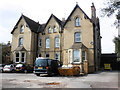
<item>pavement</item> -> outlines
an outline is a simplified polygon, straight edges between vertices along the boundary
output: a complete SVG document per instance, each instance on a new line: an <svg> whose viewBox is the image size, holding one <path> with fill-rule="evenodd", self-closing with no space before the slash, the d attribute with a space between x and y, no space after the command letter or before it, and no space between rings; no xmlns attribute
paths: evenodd
<svg viewBox="0 0 120 90"><path fill-rule="evenodd" d="M104 72L99 72L91 74L90 74L83 76L67 76L69 77L65 76L51 76L43 75L39 77L34 75L34 74L30 73L32 74L18 73L1 73L2 78L1 79L0 85L2 85L2 88L77 88L75 89L80 88L99 88L103 89L102 88L106 89L109 88L113 89L118 88L119 84L120 86L119 80L120 80L118 76L119 72L117 71L102 71Z"/></svg>

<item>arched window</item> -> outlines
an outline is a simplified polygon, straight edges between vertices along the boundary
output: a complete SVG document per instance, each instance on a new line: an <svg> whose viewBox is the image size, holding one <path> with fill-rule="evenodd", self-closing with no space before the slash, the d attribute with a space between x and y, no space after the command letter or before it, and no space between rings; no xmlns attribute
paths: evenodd
<svg viewBox="0 0 120 90"><path fill-rule="evenodd" d="M77 17L75 19L75 26L80 26L80 19L81 18Z"/></svg>
<svg viewBox="0 0 120 90"><path fill-rule="evenodd" d="M50 48L50 39L48 38L46 38L46 48Z"/></svg>
<svg viewBox="0 0 120 90"><path fill-rule="evenodd" d="M20 37L19 40L19 46L22 46L23 44L23 37Z"/></svg>
<svg viewBox="0 0 120 90"><path fill-rule="evenodd" d="M23 33L24 31L24 26L23 24L20 28L20 33Z"/></svg>
<svg viewBox="0 0 120 90"><path fill-rule="evenodd" d="M55 25L53 28L53 32L57 32L57 29Z"/></svg>
<svg viewBox="0 0 120 90"><path fill-rule="evenodd" d="M81 42L81 33L80 32L76 32L75 35L75 42Z"/></svg>
<svg viewBox="0 0 120 90"><path fill-rule="evenodd" d="M59 37L55 37L55 47L58 48L60 47L60 41Z"/></svg>
<svg viewBox="0 0 120 90"><path fill-rule="evenodd" d="M52 28L50 26L48 29L48 33L52 33Z"/></svg>

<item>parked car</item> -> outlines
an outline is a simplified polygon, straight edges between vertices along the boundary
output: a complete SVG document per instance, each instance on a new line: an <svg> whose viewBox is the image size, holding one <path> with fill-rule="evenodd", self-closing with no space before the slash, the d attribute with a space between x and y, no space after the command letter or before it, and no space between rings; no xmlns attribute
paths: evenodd
<svg viewBox="0 0 120 90"><path fill-rule="evenodd" d="M33 70L34 74L37 74L35 75L40 76L40 74L48 74L49 75L58 74L58 67L61 67L63 65L61 64L60 63L58 60L54 60L45 58L38 57L40 58L36 58L34 68L34 72Z"/></svg>
<svg viewBox="0 0 120 90"><path fill-rule="evenodd" d="M12 64L8 64L10 65L5 65L3 69L3 72L15 72L15 66Z"/></svg>
<svg viewBox="0 0 120 90"><path fill-rule="evenodd" d="M3 72L3 67L4 69L5 64L0 64L0 72Z"/></svg>
<svg viewBox="0 0 120 90"><path fill-rule="evenodd" d="M16 67L16 72L27 72L25 73L29 72L33 72L33 66L28 64L29 65L21 64L17 64Z"/></svg>

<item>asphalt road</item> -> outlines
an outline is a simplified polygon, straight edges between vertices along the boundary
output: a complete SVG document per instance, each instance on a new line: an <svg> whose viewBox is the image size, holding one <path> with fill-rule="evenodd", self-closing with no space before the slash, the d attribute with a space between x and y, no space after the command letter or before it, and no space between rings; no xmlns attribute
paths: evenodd
<svg viewBox="0 0 120 90"><path fill-rule="evenodd" d="M98 72L93 74L89 74L85 76L67 76L69 77L65 76L51 76L43 75L39 77L34 75L33 73L26 74L24 73L0 73L1 77L0 84L2 88L118 88L118 76L119 76L117 71L105 71L103 72Z"/></svg>

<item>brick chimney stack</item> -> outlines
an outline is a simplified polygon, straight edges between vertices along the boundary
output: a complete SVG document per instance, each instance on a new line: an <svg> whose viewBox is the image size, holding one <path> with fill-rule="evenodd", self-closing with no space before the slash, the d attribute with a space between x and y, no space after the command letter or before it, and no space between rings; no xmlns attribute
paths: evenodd
<svg viewBox="0 0 120 90"><path fill-rule="evenodd" d="M95 21L96 17L96 9L94 5L94 3L92 3L91 10L91 17L92 21Z"/></svg>

